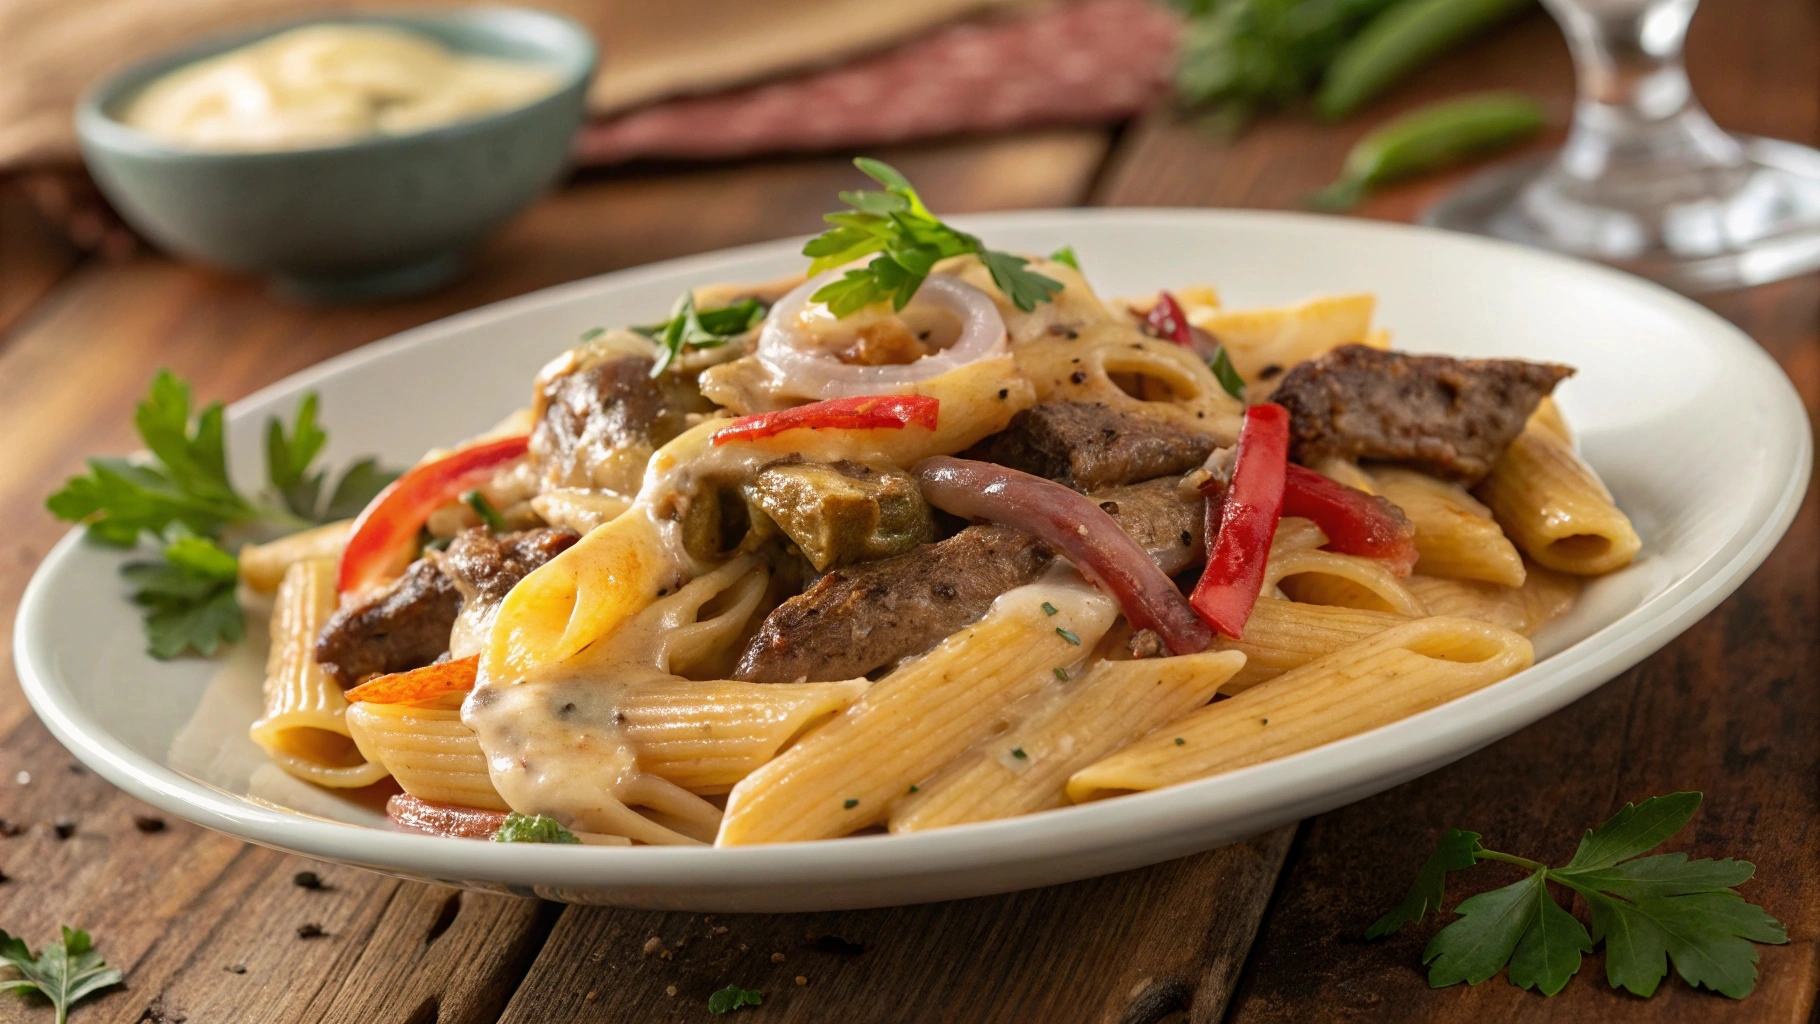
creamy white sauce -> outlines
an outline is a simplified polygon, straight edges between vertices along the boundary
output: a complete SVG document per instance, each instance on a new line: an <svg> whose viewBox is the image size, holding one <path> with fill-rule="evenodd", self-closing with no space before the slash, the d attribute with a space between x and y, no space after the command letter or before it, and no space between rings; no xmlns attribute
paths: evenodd
<svg viewBox="0 0 1820 1024"><path fill-rule="evenodd" d="M555 90L560 80L554 70L526 62L459 54L420 34L375 25L318 25L291 30L247 46L176 69L153 82L130 104L123 122L166 140L206 149L254 151L294 149L337 144L369 136L410 133L526 104Z"/></svg>

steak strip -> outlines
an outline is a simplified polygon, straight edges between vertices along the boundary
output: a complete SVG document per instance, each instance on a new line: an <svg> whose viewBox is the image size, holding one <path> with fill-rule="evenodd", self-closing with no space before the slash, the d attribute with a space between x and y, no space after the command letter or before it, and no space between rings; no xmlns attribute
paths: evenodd
<svg viewBox="0 0 1820 1024"><path fill-rule="evenodd" d="M960 457L989 462L1050 479L1084 492L1166 476L1178 476L1201 465L1216 445L1215 438L1145 414L1116 410L1100 403L1052 401L1042 403L1017 413L1003 432L990 436Z"/></svg>
<svg viewBox="0 0 1820 1024"><path fill-rule="evenodd" d="M735 677L756 682L832 681L862 676L928 650L947 637L982 617L1001 593L1036 581L1055 559L1049 547L1024 532L1002 525L973 525L944 540L895 557L838 569L825 575L803 593L784 602L767 617L743 653ZM1176 477L1094 494L1101 505L1171 575L1200 557L1204 500Z"/></svg>
<svg viewBox="0 0 1820 1024"><path fill-rule="evenodd" d="M1473 360L1402 354L1349 344L1298 365L1286 374L1271 399L1291 411L1292 458L1307 465L1331 457L1399 462L1469 486L1485 476L1540 403L1573 369L1563 365L1503 359Z"/></svg>

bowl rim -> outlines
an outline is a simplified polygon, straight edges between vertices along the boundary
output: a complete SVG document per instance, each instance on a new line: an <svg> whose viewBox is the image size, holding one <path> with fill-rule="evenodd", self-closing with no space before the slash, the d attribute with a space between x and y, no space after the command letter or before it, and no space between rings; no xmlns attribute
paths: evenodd
<svg viewBox="0 0 1820 1024"><path fill-rule="evenodd" d="M91 83L78 97L74 117L78 137L85 149L91 146L136 157L176 161L257 163L323 155L365 152L475 134L543 108L589 86L601 56L591 32L572 17L546 10L498 3L421 10L395 9L304 15L204 35L191 42L144 57ZM107 112L107 107L126 94L143 88L168 72L293 29L316 25L383 24L411 28L435 24L468 24L485 33L487 20L501 17L544 26L567 37L576 46L573 54L549 50L549 65L561 75L557 88L527 103L402 134L370 134L327 145L273 149L208 149L171 142L129 125Z"/></svg>

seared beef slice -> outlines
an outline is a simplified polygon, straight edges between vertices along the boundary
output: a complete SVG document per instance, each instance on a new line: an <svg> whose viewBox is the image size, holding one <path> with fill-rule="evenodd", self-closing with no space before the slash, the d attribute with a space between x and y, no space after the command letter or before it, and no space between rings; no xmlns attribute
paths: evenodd
<svg viewBox="0 0 1820 1024"><path fill-rule="evenodd" d="M1016 414L1005 431L987 438L964 456L990 462L1058 481L1081 492L1184 473L1201 465L1215 447L1215 439L1152 416L1117 410L1099 403L1045 402Z"/></svg>
<svg viewBox="0 0 1820 1024"><path fill-rule="evenodd" d="M947 539L895 557L835 570L771 612L744 652L735 676L757 682L827 681L858 677L925 650L982 616L1000 593L1034 581L1052 561L1053 553L1037 539L1007 526L971 526Z"/></svg>
<svg viewBox="0 0 1820 1024"><path fill-rule="evenodd" d="M371 675L398 672L427 665L447 651L451 630L462 605L462 597L454 582L428 557L412 563L405 573L379 594L356 606L338 610L325 625L315 646L316 659L327 674L346 689Z"/></svg>
<svg viewBox="0 0 1820 1024"><path fill-rule="evenodd" d="M1332 456L1400 462L1469 486L1484 477L1539 404L1573 369L1562 365L1503 359L1471 360L1402 354L1349 344L1293 368L1284 378L1272 398L1291 412L1293 458L1306 464Z"/></svg>

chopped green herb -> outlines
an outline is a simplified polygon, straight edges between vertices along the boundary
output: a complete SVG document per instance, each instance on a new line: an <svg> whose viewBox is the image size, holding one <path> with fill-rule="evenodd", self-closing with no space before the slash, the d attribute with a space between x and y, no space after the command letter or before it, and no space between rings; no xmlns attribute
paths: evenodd
<svg viewBox="0 0 1820 1024"><path fill-rule="evenodd" d="M700 312L694 306L693 292L685 291L674 304L670 319L659 324L632 329L658 343L660 350L649 375L654 378L661 375L676 358L680 357L685 347L708 348L720 347L741 336L764 319L766 309L756 298L747 298L728 306Z"/></svg>
<svg viewBox="0 0 1820 1024"><path fill-rule="evenodd" d="M73 1004L100 990L120 983L124 979L120 970L107 967L101 955L94 949L87 931L62 927L60 940L46 945L36 956L32 954L24 941L0 929L0 959L17 970L20 977L0 980L0 991L37 991L50 1001L54 1009L56 1024L64 1024Z"/></svg>
<svg viewBox="0 0 1820 1024"><path fill-rule="evenodd" d="M1014 758L1022 760L1027 759L1027 753L1020 747L1013 747L1010 752Z"/></svg>
<svg viewBox="0 0 1820 1024"><path fill-rule="evenodd" d="M583 343L591 341L599 337L605 333L605 328L596 326L581 333L578 340Z"/></svg>
<svg viewBox="0 0 1820 1024"><path fill-rule="evenodd" d="M505 519L480 490L474 489L461 494L461 501L477 514L485 526L494 533L507 533L508 525Z"/></svg>
<svg viewBox="0 0 1820 1024"><path fill-rule="evenodd" d="M1174 741L1176 745L1180 746L1185 745L1185 738L1181 737L1176 737Z"/></svg>
<svg viewBox="0 0 1820 1024"><path fill-rule="evenodd" d="M1052 670L1056 678L1061 681L1065 682L1069 680L1070 676L1066 668L1058 667Z"/></svg>
<svg viewBox="0 0 1820 1024"><path fill-rule="evenodd" d="M144 609L143 618L149 653L160 660L171 660L190 650L211 657L223 643L237 642L245 633L244 615L235 595L238 578L238 559L207 538L199 537L178 526L172 529L174 539L163 548L161 560L133 562L122 567L121 573L132 589L132 600Z"/></svg>
<svg viewBox="0 0 1820 1024"><path fill-rule="evenodd" d="M1070 630L1057 626L1054 632L1069 644L1079 646L1081 643L1079 636Z"/></svg>
<svg viewBox="0 0 1820 1024"><path fill-rule="evenodd" d="M1511 983L1553 995L1580 969L1582 956L1603 940L1608 983L1642 997L1653 995L1671 962L1687 984L1705 987L1739 1000L1750 994L1756 981L1758 955L1751 942L1778 944L1788 941L1784 927L1761 908L1744 901L1734 888L1754 875L1752 864L1730 860L1689 860L1684 852L1642 856L1680 830L1698 809L1702 794L1690 792L1652 798L1623 810L1583 838L1568 865L1559 868L1482 847L1479 834L1455 829L1445 832L1401 904L1372 925L1366 938L1383 937L1441 907L1446 874L1490 859L1520 866L1531 873L1514 884L1469 898L1454 909L1461 916L1434 936L1423 953L1432 987L1487 981L1508 963ZM1571 889L1587 901L1594 926L1591 934L1548 893L1548 881Z"/></svg>
<svg viewBox="0 0 1820 1024"><path fill-rule="evenodd" d="M1221 344L1208 364L1210 369L1222 388L1233 398L1243 402L1246 388L1245 383L1232 364L1227 349Z"/></svg>
<svg viewBox="0 0 1820 1024"><path fill-rule="evenodd" d="M1061 263L1077 270L1081 269L1076 255L1071 246L1066 245L1053 252L1049 257L1051 261Z"/></svg>
<svg viewBox="0 0 1820 1024"><path fill-rule="evenodd" d="M843 807L847 809L851 809L857 806L860 801L856 798L848 798L843 802Z"/></svg>
<svg viewBox="0 0 1820 1024"><path fill-rule="evenodd" d="M842 192L839 198L853 209L824 216L832 228L804 245L803 254L812 258L811 277L877 253L865 267L846 270L842 278L820 288L811 299L826 303L836 317L845 317L869 305L890 299L895 309L903 310L939 259L974 253L987 268L996 286L1019 308L1028 312L1063 288L1059 281L1026 269L1028 259L986 248L978 237L948 227L926 207L916 190L899 171L880 161L861 156L854 165L883 186L885 191Z"/></svg>
<svg viewBox="0 0 1820 1024"><path fill-rule="evenodd" d="M1267 718L1261 718L1261 724L1267 725L1270 719Z"/></svg>
<svg viewBox="0 0 1820 1024"><path fill-rule="evenodd" d="M908 792L913 794L919 792L919 787L915 784L911 784L909 787Z"/></svg>
<svg viewBox="0 0 1820 1024"><path fill-rule="evenodd" d="M737 985L729 985L709 996L708 1007L710 1012L717 1015L732 1012L746 1006L762 1006L762 993L757 990L744 989Z"/></svg>
<svg viewBox="0 0 1820 1024"><path fill-rule="evenodd" d="M1059 610L1051 602L1044 601L1041 606L1044 613L1049 616L1057 615Z"/></svg>
<svg viewBox="0 0 1820 1024"><path fill-rule="evenodd" d="M569 830L552 818L541 815L526 815L516 812L511 812L493 836L493 841L564 844L577 844L581 841Z"/></svg>

